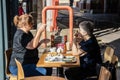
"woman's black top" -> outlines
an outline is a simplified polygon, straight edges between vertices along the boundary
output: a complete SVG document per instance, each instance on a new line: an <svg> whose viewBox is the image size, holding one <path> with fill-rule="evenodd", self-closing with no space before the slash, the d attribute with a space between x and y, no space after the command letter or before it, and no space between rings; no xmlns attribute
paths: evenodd
<svg viewBox="0 0 120 80"><path fill-rule="evenodd" d="M27 33L26 33L23 31L19 29L18 28L14 36L13 43L13 49L10 62L10 66L16 66L15 59L14 61L15 58L20 61L22 65L27 64L36 64L38 60L38 51L36 47L36 49L32 49L32 50L26 48L27 44L33 39L33 36L31 32Z"/></svg>

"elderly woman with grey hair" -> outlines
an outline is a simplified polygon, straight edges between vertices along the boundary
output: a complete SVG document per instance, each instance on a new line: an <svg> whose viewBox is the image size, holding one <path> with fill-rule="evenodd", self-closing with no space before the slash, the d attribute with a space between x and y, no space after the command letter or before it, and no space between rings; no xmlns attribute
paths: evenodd
<svg viewBox="0 0 120 80"><path fill-rule="evenodd" d="M73 55L79 55L80 57L80 67L70 68L65 71L65 74L68 80L81 80L85 79L85 77L92 75L97 74L96 70L96 66L97 64L101 64L102 62L100 51L100 48L96 39L94 35L93 36L93 32L94 24L90 21L84 21L80 23L79 26L79 32L78 32L75 34L73 43L72 50Z"/></svg>

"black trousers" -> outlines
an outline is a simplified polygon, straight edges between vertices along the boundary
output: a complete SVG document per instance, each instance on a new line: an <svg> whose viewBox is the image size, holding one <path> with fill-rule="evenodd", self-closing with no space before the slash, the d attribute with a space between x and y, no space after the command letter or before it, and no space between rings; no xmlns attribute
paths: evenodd
<svg viewBox="0 0 120 80"><path fill-rule="evenodd" d="M65 71L65 76L66 76L68 80L81 80L85 79L85 78L90 76L97 75L96 72L96 68L94 68L90 70L91 69L85 69L80 67L76 67L74 68L70 68Z"/></svg>

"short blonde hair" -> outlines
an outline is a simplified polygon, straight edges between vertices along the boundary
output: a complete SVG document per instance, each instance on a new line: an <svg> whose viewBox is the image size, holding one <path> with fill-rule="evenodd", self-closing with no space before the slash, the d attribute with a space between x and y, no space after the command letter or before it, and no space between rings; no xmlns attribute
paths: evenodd
<svg viewBox="0 0 120 80"><path fill-rule="evenodd" d="M15 25L15 26L19 28L24 26L25 25L33 25L34 23L33 17L32 16L27 14L24 14L20 16L17 15L15 16L13 21Z"/></svg>

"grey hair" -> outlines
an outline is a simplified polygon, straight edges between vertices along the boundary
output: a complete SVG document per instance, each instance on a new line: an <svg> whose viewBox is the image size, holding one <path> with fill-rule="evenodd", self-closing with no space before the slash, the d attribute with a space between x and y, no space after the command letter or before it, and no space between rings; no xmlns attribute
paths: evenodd
<svg viewBox="0 0 120 80"><path fill-rule="evenodd" d="M85 30L88 34L88 35L92 35L93 34L94 24L93 22L89 21L83 21L79 24L79 28L81 28Z"/></svg>

